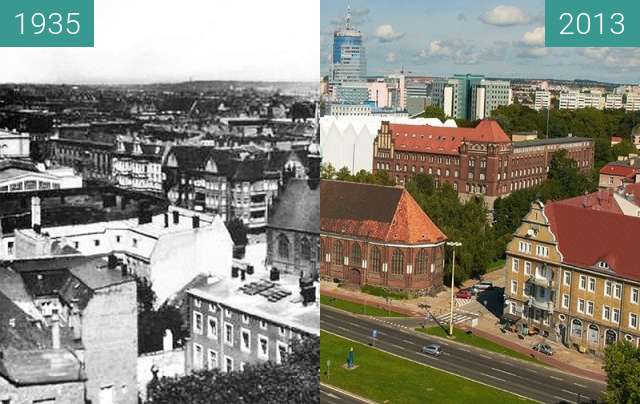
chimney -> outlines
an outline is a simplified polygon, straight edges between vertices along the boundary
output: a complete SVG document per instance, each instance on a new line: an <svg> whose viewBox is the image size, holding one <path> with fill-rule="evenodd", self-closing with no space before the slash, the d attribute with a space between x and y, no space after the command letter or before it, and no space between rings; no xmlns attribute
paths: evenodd
<svg viewBox="0 0 640 404"><path fill-rule="evenodd" d="M110 254L108 257L108 268L111 269L115 269L118 261L116 256L114 254Z"/></svg>
<svg viewBox="0 0 640 404"><path fill-rule="evenodd" d="M168 213L165 212L164 215L164 227L167 228L169 227L169 217Z"/></svg>
<svg viewBox="0 0 640 404"><path fill-rule="evenodd" d="M163 337L163 351L167 352L168 351L172 351L173 349L173 334L171 330L166 328Z"/></svg>
<svg viewBox="0 0 640 404"><path fill-rule="evenodd" d="M60 349L60 327L58 313L54 312L51 318L51 326L52 344L52 348L55 349Z"/></svg>
<svg viewBox="0 0 640 404"><path fill-rule="evenodd" d="M199 216L193 216L192 219L192 227L195 229L200 227L200 220Z"/></svg>
<svg viewBox="0 0 640 404"><path fill-rule="evenodd" d="M173 211L173 224L179 224L179 212L177 211Z"/></svg>
<svg viewBox="0 0 640 404"><path fill-rule="evenodd" d="M270 272L270 280L273 281L279 281L280 278L278 269L274 267L273 266Z"/></svg>
<svg viewBox="0 0 640 404"><path fill-rule="evenodd" d="M39 197L38 196L35 196L31 197L31 224L34 229L36 225L40 226L41 224L41 202Z"/></svg>
<svg viewBox="0 0 640 404"><path fill-rule="evenodd" d="M237 278L238 276L239 269L236 267L232 267L232 278Z"/></svg>
<svg viewBox="0 0 640 404"><path fill-rule="evenodd" d="M246 277L246 272L243 268L240 272L241 276L240 275L241 281L245 281Z"/></svg>
<svg viewBox="0 0 640 404"><path fill-rule="evenodd" d="M128 276L128 268L127 264L124 264L124 262L121 266L121 275L124 277Z"/></svg>

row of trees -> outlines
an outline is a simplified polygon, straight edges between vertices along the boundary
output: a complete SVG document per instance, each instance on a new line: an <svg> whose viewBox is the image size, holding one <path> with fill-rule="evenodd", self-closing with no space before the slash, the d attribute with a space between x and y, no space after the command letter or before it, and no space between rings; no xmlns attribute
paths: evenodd
<svg viewBox="0 0 640 404"><path fill-rule="evenodd" d="M267 362L246 366L244 370L225 373L218 370L200 370L181 377L154 379L148 385L148 402L155 403L195 404L224 403L319 403L319 378L320 350L319 337L308 337L297 343L292 345L292 351L287 355L281 364Z"/></svg>
<svg viewBox="0 0 640 404"><path fill-rule="evenodd" d="M512 235L529 209L533 201L538 199L543 201L565 199L596 190L597 179L580 171L575 161L568 157L565 149L555 153L550 163L548 179L536 187L513 192L505 198L498 198L494 204L493 221L489 220L490 213L483 199L479 197L474 197L462 202L457 193L447 182L436 187L434 178L426 174L418 174L406 183L406 188L438 227L446 234L449 239L462 242L464 246L458 250L455 283L459 284L469 278L482 276L491 262L504 257L506 245L511 239ZM363 170L352 176L346 167L336 171L330 164L322 167L322 178L385 185L395 185L385 171L372 174Z"/></svg>

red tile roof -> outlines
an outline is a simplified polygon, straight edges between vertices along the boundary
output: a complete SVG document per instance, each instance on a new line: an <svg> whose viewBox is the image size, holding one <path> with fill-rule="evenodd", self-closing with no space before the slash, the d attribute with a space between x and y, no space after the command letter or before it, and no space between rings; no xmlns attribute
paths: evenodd
<svg viewBox="0 0 640 404"><path fill-rule="evenodd" d="M636 172L636 168L630 166L617 163L610 163L601 168L600 174L608 175L621 176L626 178L630 178L634 176Z"/></svg>
<svg viewBox="0 0 640 404"><path fill-rule="evenodd" d="M633 198L633 202L637 205L640 206L640 183L632 183L634 184L629 184L625 185L625 193L630 194L631 194Z"/></svg>
<svg viewBox="0 0 640 404"><path fill-rule="evenodd" d="M623 214L622 210L619 206L614 197L614 189L603 189L593 193L556 202L573 206L595 210L606 211L618 214Z"/></svg>
<svg viewBox="0 0 640 404"><path fill-rule="evenodd" d="M640 268L637 264L640 260L640 251L637 247L637 241L640 237L640 218L602 211L583 208L560 202L555 202L547 205L544 211L550 222L551 228L556 237L559 249L563 256L563 262L570 265L598 270L597 266L600 261L606 261L615 275L625 278L640 281Z"/></svg>
<svg viewBox="0 0 640 404"><path fill-rule="evenodd" d="M463 141L467 141L485 143L508 143L512 142L495 120L483 120L474 128L462 128L440 127L425 125L393 124L388 125L393 135L393 139L396 151L415 151L428 152L453 155L458 154L458 149Z"/></svg>
<svg viewBox="0 0 640 404"><path fill-rule="evenodd" d="M408 244L437 243L446 240L446 236L431 220L409 193L403 188L335 181L321 181L321 231L389 242Z"/></svg>

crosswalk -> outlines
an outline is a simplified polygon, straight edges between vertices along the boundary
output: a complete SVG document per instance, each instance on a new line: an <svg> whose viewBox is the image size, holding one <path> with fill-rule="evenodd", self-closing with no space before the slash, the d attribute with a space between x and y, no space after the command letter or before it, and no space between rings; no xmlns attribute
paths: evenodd
<svg viewBox="0 0 640 404"><path fill-rule="evenodd" d="M466 305L472 302L472 299L455 298L455 303L456 307L461 307Z"/></svg>
<svg viewBox="0 0 640 404"><path fill-rule="evenodd" d="M454 311L453 320L453 324L460 324L478 317L476 314L463 311ZM449 323L450 313L446 313L435 317L438 323Z"/></svg>

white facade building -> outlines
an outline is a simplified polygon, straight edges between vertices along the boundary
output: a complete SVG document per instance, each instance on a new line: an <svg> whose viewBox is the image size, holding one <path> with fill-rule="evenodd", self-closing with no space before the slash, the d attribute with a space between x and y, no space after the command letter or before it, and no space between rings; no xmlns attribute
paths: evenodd
<svg viewBox="0 0 640 404"><path fill-rule="evenodd" d="M605 108L608 109L622 109L623 107L623 96L621 95L609 94L606 95Z"/></svg>
<svg viewBox="0 0 640 404"><path fill-rule="evenodd" d="M14 130L10 131L7 129L0 129L0 159L5 158L25 159L30 157L30 137L28 133L21 133Z"/></svg>
<svg viewBox="0 0 640 404"><path fill-rule="evenodd" d="M539 90L535 92L534 109L538 110L550 109L551 105L551 93L547 90Z"/></svg>
<svg viewBox="0 0 640 404"><path fill-rule="evenodd" d="M566 92L560 92L559 109L567 109L572 110L591 107L591 108L602 109L605 107L605 99L602 94L597 92L591 93L586 93L574 91L570 91Z"/></svg>

